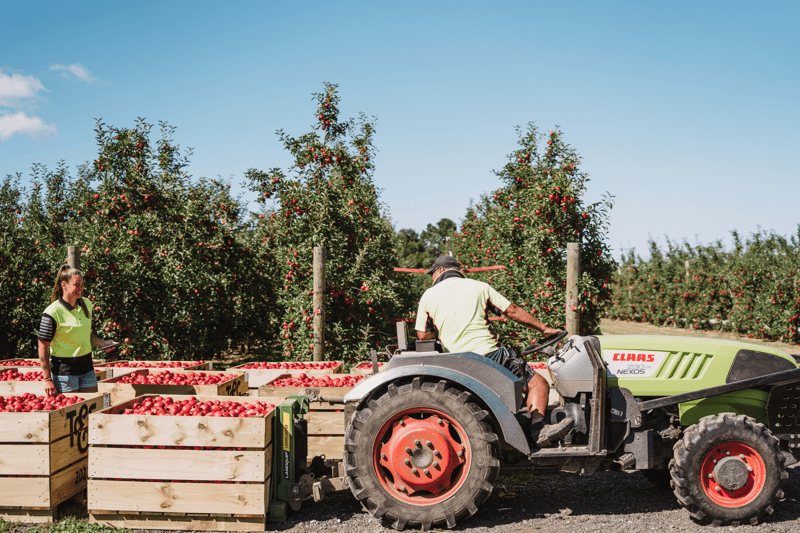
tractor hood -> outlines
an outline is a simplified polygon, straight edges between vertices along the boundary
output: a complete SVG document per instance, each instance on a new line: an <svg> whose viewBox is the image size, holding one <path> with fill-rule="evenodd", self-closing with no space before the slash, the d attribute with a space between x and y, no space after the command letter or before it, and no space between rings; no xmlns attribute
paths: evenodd
<svg viewBox="0 0 800 533"><path fill-rule="evenodd" d="M600 354L607 367L608 385L627 388L636 396L668 396L740 381L751 378L797 368L797 363L791 355L770 347L743 342L706 338L667 336L599 336Z"/></svg>

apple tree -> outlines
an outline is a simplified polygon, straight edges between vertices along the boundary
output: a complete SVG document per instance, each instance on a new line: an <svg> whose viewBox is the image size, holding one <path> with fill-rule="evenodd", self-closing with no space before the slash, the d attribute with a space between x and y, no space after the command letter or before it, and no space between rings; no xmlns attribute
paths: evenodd
<svg viewBox="0 0 800 533"><path fill-rule="evenodd" d="M20 175L5 177L0 183L0 315L3 321L0 327L0 358L35 357L36 343L35 330L38 326L41 313L49 302L49 294L52 287L52 279L47 259L47 244L24 226L27 213L24 192L19 185Z"/></svg>
<svg viewBox="0 0 800 533"><path fill-rule="evenodd" d="M499 265L506 268L473 275L487 281L514 303L523 307L549 326L561 328L565 327L566 245L570 242L579 242L581 254L579 289L580 328L582 333L598 333L602 308L610 295L610 281L615 265L605 242L612 199L607 196L598 202L586 204L583 199L589 178L579 167L580 157L576 150L564 142L561 130L554 130L543 136L533 123L524 128L517 128L519 138L517 148L510 154L504 167L495 173L504 184L501 188L485 196L468 210L457 239L454 252L468 268ZM496 322L494 326L507 343L517 346L518 325Z"/></svg>
<svg viewBox="0 0 800 533"><path fill-rule="evenodd" d="M248 295L263 290L249 246L243 242L242 209L237 198L231 197L229 185L213 180L192 180L186 171L189 153L183 153L173 139L174 129L163 123L157 140L151 140L152 126L140 119L134 128L118 128L98 122L96 131L99 153L92 163L83 167L75 184L74 216L81 222L70 227L69 241L83 244L82 263L89 297L95 300L97 325L101 333L127 344L121 353L142 358L188 358L207 357L228 347L228 340L250 331L256 312Z"/></svg>
<svg viewBox="0 0 800 533"><path fill-rule="evenodd" d="M326 83L324 92L315 94L316 107L314 124L308 133L295 137L278 130L279 139L295 160L288 173L276 168L266 171L252 169L247 172L251 189L257 193L264 207L256 222L256 239L261 245L262 261L276 269L271 272L277 278L275 306L270 318L279 333L284 356L293 359L307 359L313 350L312 340L313 248L319 246L327 247L326 296L326 353L328 358L352 361L363 358L377 340L369 337L371 332L389 328L393 319L403 316L402 302L409 280L395 276L395 234L381 204L372 178L376 150L373 144L374 124L362 113L358 119L342 120L339 116L340 98L335 84Z"/></svg>

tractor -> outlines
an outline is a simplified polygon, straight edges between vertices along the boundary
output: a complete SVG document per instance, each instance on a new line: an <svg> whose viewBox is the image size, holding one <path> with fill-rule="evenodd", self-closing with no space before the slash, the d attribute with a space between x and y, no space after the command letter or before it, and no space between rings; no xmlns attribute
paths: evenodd
<svg viewBox="0 0 800 533"><path fill-rule="evenodd" d="M782 487L788 477L787 468L800 459L800 356L748 343L716 339L657 336L570 336L564 332L536 343L522 353L543 355L553 386L546 418L553 423L570 416L576 424L554 447L536 448L526 431L522 380L494 361L472 353L445 353L435 341L408 342L398 325L398 344L387 364L357 386L344 397L346 425L340 487L348 487L366 510L394 529L452 527L474 514L493 490L493 483L503 469L552 469L588 475L598 470L639 470L654 483L669 484L679 502L698 522L719 525L754 524L783 497Z"/></svg>

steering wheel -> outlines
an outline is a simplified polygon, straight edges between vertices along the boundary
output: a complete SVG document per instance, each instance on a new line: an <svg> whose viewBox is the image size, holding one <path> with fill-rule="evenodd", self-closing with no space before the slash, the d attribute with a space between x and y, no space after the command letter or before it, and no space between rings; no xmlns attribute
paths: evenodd
<svg viewBox="0 0 800 533"><path fill-rule="evenodd" d="M522 350L521 355L527 355L541 351L558 343L569 335L569 331L562 331L549 337L540 340L528 347Z"/></svg>

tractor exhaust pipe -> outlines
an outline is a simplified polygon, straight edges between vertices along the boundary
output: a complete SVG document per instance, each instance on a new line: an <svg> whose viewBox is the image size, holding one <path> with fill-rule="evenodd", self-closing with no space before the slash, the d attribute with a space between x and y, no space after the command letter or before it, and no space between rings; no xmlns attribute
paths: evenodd
<svg viewBox="0 0 800 533"><path fill-rule="evenodd" d="M610 470L615 471L627 470L634 469L636 464L635 455L632 453L626 453L614 461L613 461L611 465Z"/></svg>

